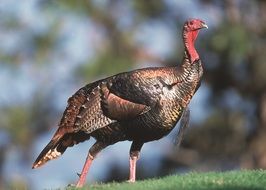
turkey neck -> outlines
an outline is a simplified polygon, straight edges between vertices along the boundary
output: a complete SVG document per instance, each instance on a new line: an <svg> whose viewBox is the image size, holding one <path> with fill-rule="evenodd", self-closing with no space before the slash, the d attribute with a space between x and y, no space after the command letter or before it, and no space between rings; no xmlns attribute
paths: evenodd
<svg viewBox="0 0 266 190"><path fill-rule="evenodd" d="M185 50L189 58L191 63L192 63L196 60L199 59L199 56L195 48L194 43L197 37L199 31L198 30L190 31L185 31L184 29L183 34L183 39L185 47Z"/></svg>

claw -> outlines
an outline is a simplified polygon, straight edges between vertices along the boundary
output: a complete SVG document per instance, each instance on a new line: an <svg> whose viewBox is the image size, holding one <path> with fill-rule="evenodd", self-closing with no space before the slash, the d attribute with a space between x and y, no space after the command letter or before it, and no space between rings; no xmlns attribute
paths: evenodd
<svg viewBox="0 0 266 190"><path fill-rule="evenodd" d="M67 187L76 187L76 185L74 184L68 184Z"/></svg>
<svg viewBox="0 0 266 190"><path fill-rule="evenodd" d="M125 182L129 183L134 183L136 181L134 180L130 179Z"/></svg>

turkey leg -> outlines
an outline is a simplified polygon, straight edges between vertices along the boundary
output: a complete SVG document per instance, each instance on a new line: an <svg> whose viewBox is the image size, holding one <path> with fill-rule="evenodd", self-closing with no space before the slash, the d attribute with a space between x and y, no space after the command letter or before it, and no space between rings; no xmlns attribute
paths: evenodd
<svg viewBox="0 0 266 190"><path fill-rule="evenodd" d="M129 179L128 182L135 182L136 176L136 163L139 158L141 147L144 145L142 144L144 143L140 142L133 141L132 146L131 144L130 152L129 167L130 171L129 175Z"/></svg>
<svg viewBox="0 0 266 190"><path fill-rule="evenodd" d="M83 185L84 185L86 181L86 177L93 160L99 152L107 146L107 145L101 142L96 142L90 149L84 165L78 181L76 185L76 187L83 187Z"/></svg>

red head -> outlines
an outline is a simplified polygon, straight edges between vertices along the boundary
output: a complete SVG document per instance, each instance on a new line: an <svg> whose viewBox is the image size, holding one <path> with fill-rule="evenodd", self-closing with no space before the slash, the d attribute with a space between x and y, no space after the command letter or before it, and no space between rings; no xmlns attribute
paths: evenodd
<svg viewBox="0 0 266 190"><path fill-rule="evenodd" d="M197 37L199 30L203 28L208 28L207 26L202 20L198 19L190 19L186 21L183 28L183 37L185 48L191 62L192 64L195 60L199 59L199 56L194 46L194 43Z"/></svg>
<svg viewBox="0 0 266 190"><path fill-rule="evenodd" d="M208 28L208 27L205 23L205 22L199 19L190 19L186 21L184 25L184 33L186 30L186 32L198 30L204 28Z"/></svg>

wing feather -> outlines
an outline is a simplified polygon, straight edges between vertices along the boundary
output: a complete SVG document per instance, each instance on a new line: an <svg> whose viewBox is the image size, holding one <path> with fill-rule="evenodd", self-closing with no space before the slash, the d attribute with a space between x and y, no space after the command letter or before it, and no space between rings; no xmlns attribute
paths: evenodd
<svg viewBox="0 0 266 190"><path fill-rule="evenodd" d="M104 114L108 117L115 120L128 120L136 117L141 114L145 113L150 110L150 107L143 104L138 104L122 98L110 92L110 91L106 85L107 84L103 84L101 87L101 95L102 93L101 100L101 106Z"/></svg>

